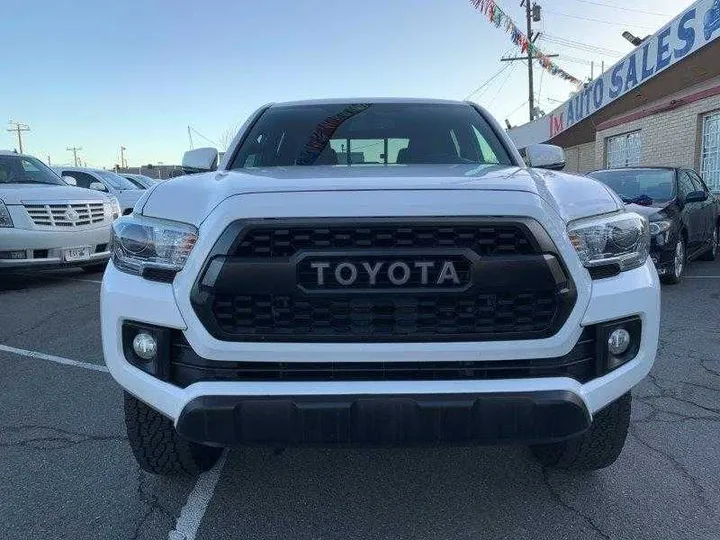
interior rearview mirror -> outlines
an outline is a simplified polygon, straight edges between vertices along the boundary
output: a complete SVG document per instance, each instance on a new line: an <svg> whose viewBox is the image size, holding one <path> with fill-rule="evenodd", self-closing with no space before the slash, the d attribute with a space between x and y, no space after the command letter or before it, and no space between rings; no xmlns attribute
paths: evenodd
<svg viewBox="0 0 720 540"><path fill-rule="evenodd" d="M65 183L72 186L77 186L77 181L74 177L66 175L63 175L62 178Z"/></svg>
<svg viewBox="0 0 720 540"><path fill-rule="evenodd" d="M566 161L564 150L558 146L546 144L532 144L527 147L525 151L528 166L535 168L540 168L554 170L561 170L565 167Z"/></svg>
<svg viewBox="0 0 720 540"><path fill-rule="evenodd" d="M217 170L219 155L217 149L208 147L206 148L199 148L185 152L182 161L182 169L187 174L192 174Z"/></svg>
<svg viewBox="0 0 720 540"><path fill-rule="evenodd" d="M699 202L703 202L707 200L708 194L704 191L699 190L695 191L689 193L685 198L685 203Z"/></svg>
<svg viewBox="0 0 720 540"><path fill-rule="evenodd" d="M89 189L100 191L108 191L107 187L102 183L100 182L93 182L89 184Z"/></svg>

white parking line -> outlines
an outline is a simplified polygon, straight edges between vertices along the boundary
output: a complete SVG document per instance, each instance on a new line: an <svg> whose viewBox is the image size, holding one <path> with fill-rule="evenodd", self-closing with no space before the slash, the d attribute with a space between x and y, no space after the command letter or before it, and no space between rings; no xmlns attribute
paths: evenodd
<svg viewBox="0 0 720 540"><path fill-rule="evenodd" d="M168 540L194 540L209 503L212 498L219 479L227 459L228 451L225 450L213 468L199 476L194 487L181 511L180 515L176 522L175 528L168 533Z"/></svg>
<svg viewBox="0 0 720 540"><path fill-rule="evenodd" d="M0 351L27 357L39 359L54 362L60 364L72 366L100 372L109 372L108 368L103 365L99 365L91 363L79 361L40 352L25 350L0 344Z"/></svg>
<svg viewBox="0 0 720 540"><path fill-rule="evenodd" d="M688 276L687 275L683 277L689 279L720 279L720 275L708 275Z"/></svg>

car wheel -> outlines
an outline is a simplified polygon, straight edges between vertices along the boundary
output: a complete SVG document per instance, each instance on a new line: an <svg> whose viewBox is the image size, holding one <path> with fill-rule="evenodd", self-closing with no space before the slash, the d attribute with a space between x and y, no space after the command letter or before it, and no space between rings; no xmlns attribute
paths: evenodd
<svg viewBox="0 0 720 540"><path fill-rule="evenodd" d="M685 246L684 238L681 236L677 241L674 252L673 263L669 269L668 273L664 275L662 279L664 283L671 284L677 284L681 281L687 261L686 247Z"/></svg>
<svg viewBox="0 0 720 540"><path fill-rule="evenodd" d="M614 463L623 449L629 427L631 411L631 394L628 392L600 411L595 414L590 428L580 436L561 442L531 446L531 451L536 459L544 466L563 469L580 470L595 470L604 468Z"/></svg>
<svg viewBox="0 0 720 540"><path fill-rule="evenodd" d="M701 256L701 260L708 261L713 261L717 258L718 245L718 241L720 237L720 225L718 225L713 232L712 241L711 247Z"/></svg>
<svg viewBox="0 0 720 540"><path fill-rule="evenodd" d="M216 463L223 449L198 444L184 439L178 435L171 420L129 394L124 392L124 409L127 434L134 457L141 468L150 473L160 475L185 474L194 475L209 469Z"/></svg>

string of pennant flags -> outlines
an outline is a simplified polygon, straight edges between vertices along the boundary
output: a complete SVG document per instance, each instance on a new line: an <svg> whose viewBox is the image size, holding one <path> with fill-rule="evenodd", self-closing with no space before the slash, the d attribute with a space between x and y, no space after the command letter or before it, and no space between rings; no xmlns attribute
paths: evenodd
<svg viewBox="0 0 720 540"><path fill-rule="evenodd" d="M565 71L556 64L545 54L540 51L517 26L513 20L500 8L494 0L469 0L473 7L486 16L495 27L504 29L507 34L509 34L512 42L521 49L522 53L526 53L529 51L542 67L552 75L557 76L578 86L582 86L583 82Z"/></svg>

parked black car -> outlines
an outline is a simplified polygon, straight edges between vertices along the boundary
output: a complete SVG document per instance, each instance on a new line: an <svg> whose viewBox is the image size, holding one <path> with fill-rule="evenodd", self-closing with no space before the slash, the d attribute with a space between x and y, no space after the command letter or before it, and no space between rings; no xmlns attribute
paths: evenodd
<svg viewBox="0 0 720 540"><path fill-rule="evenodd" d="M663 281L667 283L679 283L688 261L697 258L704 260L715 260L717 253L720 222L720 204L715 196L710 192L702 179L694 170L681 168L648 168L642 167L601 170L592 172L587 175L602 182L617 193L632 210L645 216L650 220L651 246L651 256Z"/></svg>

